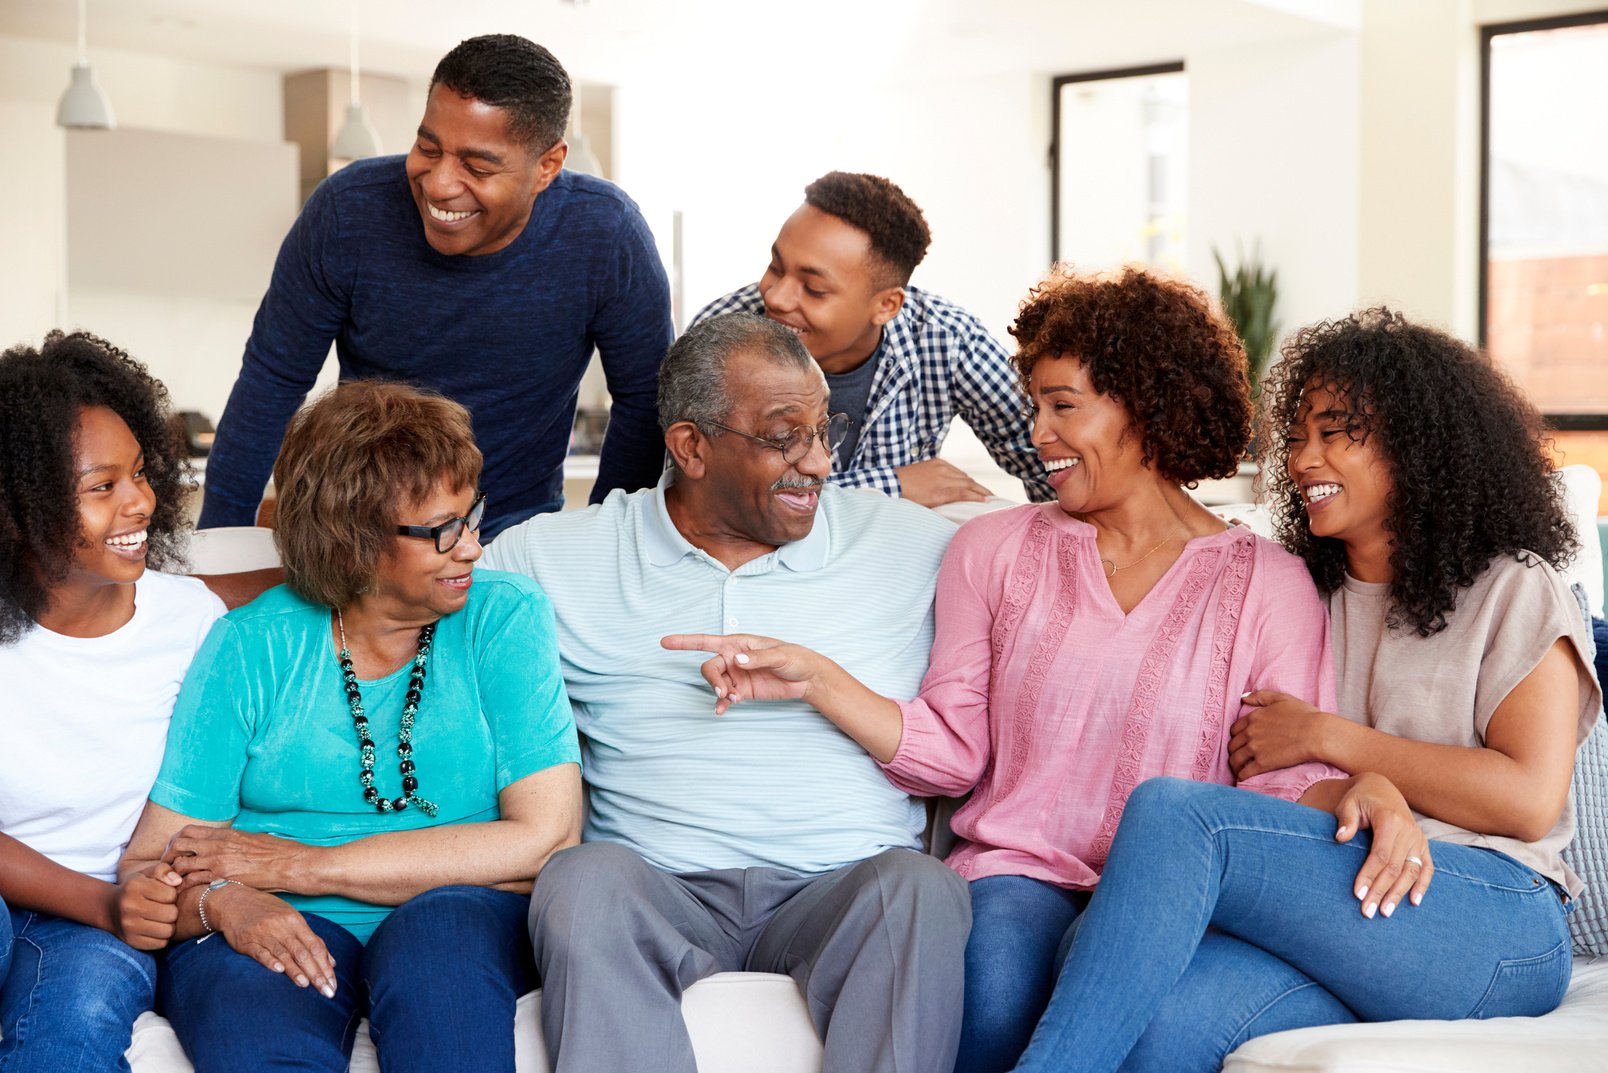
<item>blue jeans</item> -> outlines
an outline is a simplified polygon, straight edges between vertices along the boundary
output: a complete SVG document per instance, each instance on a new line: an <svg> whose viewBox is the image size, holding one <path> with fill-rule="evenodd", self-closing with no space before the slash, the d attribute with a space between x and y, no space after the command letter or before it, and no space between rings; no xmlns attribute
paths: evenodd
<svg viewBox="0 0 1608 1073"><path fill-rule="evenodd" d="M198 1073L247 1069L346 1070L359 1020L367 1014L382 1071L473 1069L505 1073L514 1071L513 1011L518 996L537 985L525 922L528 898L524 895L470 886L447 886L422 893L391 912L364 947L349 931L314 913L304 917L336 960L337 996L329 1000L231 949L220 936L192 939L168 950L158 989L161 1006Z"/></svg>
<svg viewBox="0 0 1608 1073"><path fill-rule="evenodd" d="M1565 911L1554 885L1497 851L1435 842L1435 876L1421 907L1404 900L1391 918L1364 919L1351 890L1368 848L1367 831L1345 844L1334 842L1335 819L1325 812L1228 787L1163 777L1140 784L1128 801L1105 871L1060 970L1053 997L1017 1070L1217 1070L1225 1054L1249 1037L1283 1029L1350 1020L1453 1019L1545 1014L1560 1003L1573 969Z"/></svg>
<svg viewBox="0 0 1608 1073"><path fill-rule="evenodd" d="M63 1070L129 1070L124 1054L130 1044L132 1022L152 1005L156 972L154 959L98 928L37 912L8 909L0 901L0 1034L0 1071L8 1073L56 1073Z"/></svg>
<svg viewBox="0 0 1608 1073"><path fill-rule="evenodd" d="M1026 1046L1053 990L1058 945L1088 900L1088 895L1024 876L1005 875L981 878L970 883L973 923L965 955L965 993L960 1044L955 1073L1001 1073L1012 1068Z"/></svg>

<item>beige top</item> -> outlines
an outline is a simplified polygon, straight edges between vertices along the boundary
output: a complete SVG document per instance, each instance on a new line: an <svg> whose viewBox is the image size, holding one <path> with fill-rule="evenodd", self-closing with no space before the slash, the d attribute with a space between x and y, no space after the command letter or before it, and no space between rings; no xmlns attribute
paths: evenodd
<svg viewBox="0 0 1608 1073"><path fill-rule="evenodd" d="M1586 622L1561 576L1540 558L1526 553L1521 558L1499 558L1461 594L1444 630L1425 639L1410 628L1385 629L1388 584L1360 582L1349 576L1329 600L1340 713L1382 731L1425 742L1483 748L1489 719L1515 686L1530 673L1560 636L1570 639L1578 657L1579 703L1577 742L1584 742L1601 711L1602 695L1591 671L1592 659ZM1498 850L1562 886L1573 899L1585 886L1559 857L1574 835L1575 817L1572 796L1552 831L1537 842L1477 833L1415 812L1422 832L1431 839Z"/></svg>

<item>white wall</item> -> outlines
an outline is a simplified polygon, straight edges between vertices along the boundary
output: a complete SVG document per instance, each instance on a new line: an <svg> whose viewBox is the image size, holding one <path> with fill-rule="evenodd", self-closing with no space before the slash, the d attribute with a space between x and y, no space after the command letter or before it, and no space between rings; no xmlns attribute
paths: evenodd
<svg viewBox="0 0 1608 1073"><path fill-rule="evenodd" d="M1263 261L1277 269L1280 289L1278 317L1283 334L1316 320L1346 313L1356 304L1359 148L1364 139L1359 122L1359 50L1355 34L1325 32L1268 47L1250 46L1191 54L1185 60L1190 83L1189 274L1215 294L1218 274L1211 250L1217 246L1231 268L1241 246L1248 253L1259 244Z"/></svg>
<svg viewBox="0 0 1608 1073"><path fill-rule="evenodd" d="M619 182L642 204L656 230L665 229L672 209L684 212L688 318L710 300L759 277L780 224L801 203L804 185L830 170L872 171L894 180L922 207L934 234L932 249L912 280L966 305L1002 334L1027 286L1048 266L1048 78L1022 74L855 83L805 108L796 101L780 104L768 92L737 92L726 82L687 79L671 95L652 73L617 89L616 142Z"/></svg>
<svg viewBox="0 0 1608 1073"><path fill-rule="evenodd" d="M179 408L200 408L217 417L235 375L256 300L198 300L179 293L161 297L71 285L67 274L65 132L54 125L55 110L76 56L72 47L0 35L0 144L5 146L9 194L0 204L0 233L6 234L6 256L0 259L0 347L23 343L36 345L52 327L79 327L95 331L128 350L167 383ZM98 48L90 55L97 81L110 100L120 127L279 142L283 122L278 72L191 62ZM175 184L165 194L170 207L200 198L228 197L228 192ZM197 258L230 257L233 251L208 246L205 233L195 234Z"/></svg>

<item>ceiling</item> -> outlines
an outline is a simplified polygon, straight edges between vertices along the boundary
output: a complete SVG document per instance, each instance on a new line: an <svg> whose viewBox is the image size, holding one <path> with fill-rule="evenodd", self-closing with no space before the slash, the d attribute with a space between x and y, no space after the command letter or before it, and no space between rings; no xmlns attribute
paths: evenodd
<svg viewBox="0 0 1608 1073"><path fill-rule="evenodd" d="M891 76L1011 70L1054 73L1180 58L1191 51L1356 27L1361 0L812 0L807 6L738 0L459 0L451 5L429 0L88 0L89 50L101 47L285 71L346 64L352 4L358 9L365 70L423 79L442 53L464 37L495 31L521 33L548 46L574 74L592 81L627 82L648 72L683 77L742 75L756 79L756 93L773 88L807 96L811 79L876 70ZM3 0L0 4L0 34L73 42L77 27L73 0ZM805 79L787 88L773 85L784 76Z"/></svg>

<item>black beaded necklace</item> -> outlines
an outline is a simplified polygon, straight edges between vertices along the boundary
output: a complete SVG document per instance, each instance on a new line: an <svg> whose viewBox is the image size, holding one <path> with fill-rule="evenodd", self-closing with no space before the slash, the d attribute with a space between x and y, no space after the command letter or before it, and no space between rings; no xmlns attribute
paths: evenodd
<svg viewBox="0 0 1608 1073"><path fill-rule="evenodd" d="M361 759L360 779L364 799L382 813L403 811L410 803L432 818L437 815L439 806L417 795L418 784L412 754L411 735L426 675L426 667L435 629L435 622L421 628L400 723L397 752L402 780L403 795L391 800L382 797L374 786L375 745L369 734L369 724L363 705L346 638L341 610L336 609L341 644L338 659L360 749Z"/></svg>

